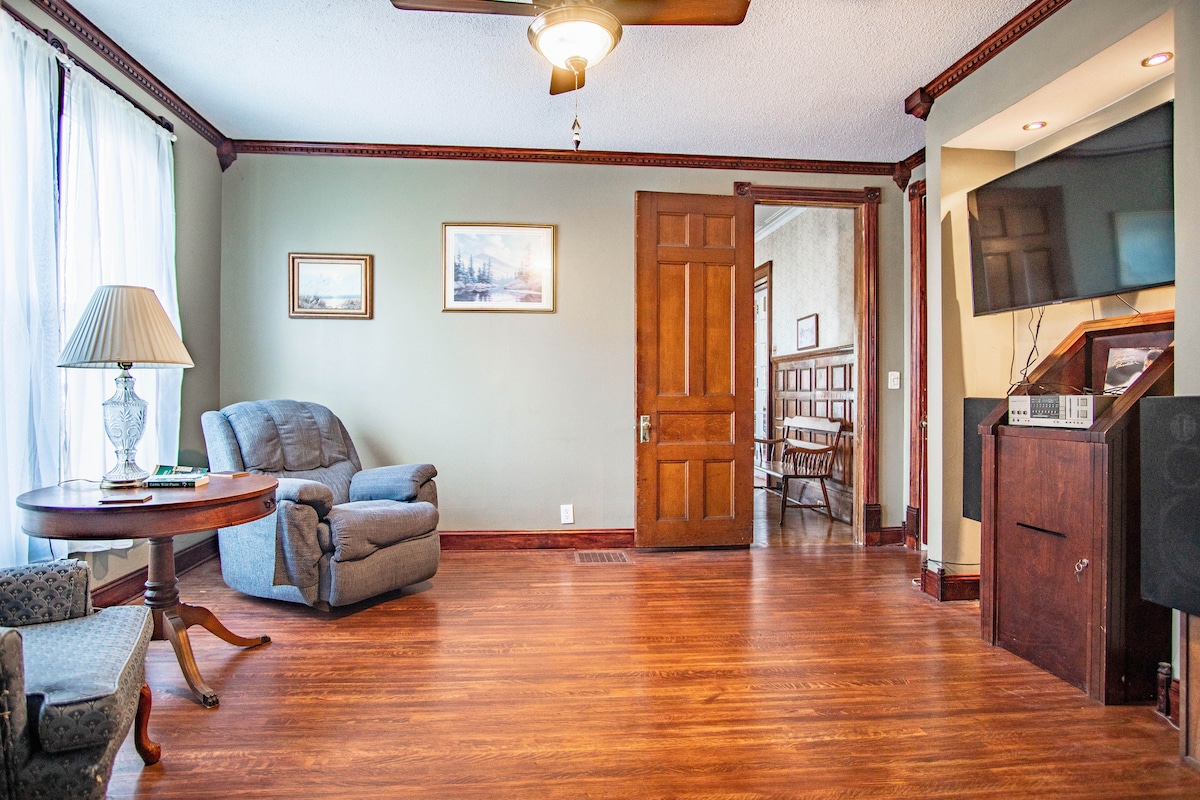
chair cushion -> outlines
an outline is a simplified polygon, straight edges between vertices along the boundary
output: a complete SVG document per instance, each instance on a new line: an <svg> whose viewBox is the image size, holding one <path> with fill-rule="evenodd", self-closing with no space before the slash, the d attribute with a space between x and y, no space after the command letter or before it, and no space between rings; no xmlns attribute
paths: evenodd
<svg viewBox="0 0 1200 800"><path fill-rule="evenodd" d="M345 439L341 423L329 409L316 403L287 400L268 400L235 403L223 409L238 442L246 470L269 472L312 470L350 459L350 451Z"/></svg>
<svg viewBox="0 0 1200 800"><path fill-rule="evenodd" d="M58 753L105 744L118 734L131 717L143 681L145 653L153 631L148 609L143 606L114 606L81 618L46 624L26 626L19 630L23 638L26 694L35 700L40 695L41 706L35 721L42 749L47 752Z"/></svg>
<svg viewBox="0 0 1200 800"><path fill-rule="evenodd" d="M436 529L439 517L437 508L429 502L404 503L387 500L371 500L345 503L334 507L326 517L334 553L334 560L346 562L363 559L379 550L402 541L420 536Z"/></svg>

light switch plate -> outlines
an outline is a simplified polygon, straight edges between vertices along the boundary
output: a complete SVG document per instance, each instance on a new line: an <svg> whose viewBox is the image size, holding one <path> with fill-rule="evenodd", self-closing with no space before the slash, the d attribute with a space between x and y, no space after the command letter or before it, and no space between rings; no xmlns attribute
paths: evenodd
<svg viewBox="0 0 1200 800"><path fill-rule="evenodd" d="M890 371L887 373L888 379L888 389L899 389L901 386L901 373L897 371Z"/></svg>

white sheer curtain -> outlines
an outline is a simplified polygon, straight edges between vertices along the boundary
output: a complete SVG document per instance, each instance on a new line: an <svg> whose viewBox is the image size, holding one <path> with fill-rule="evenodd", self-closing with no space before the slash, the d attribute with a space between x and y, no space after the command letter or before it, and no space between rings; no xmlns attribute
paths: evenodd
<svg viewBox="0 0 1200 800"><path fill-rule="evenodd" d="M138 285L153 289L178 330L180 326L175 274L175 232L172 135L91 76L76 68L66 77L63 101L60 170L59 273L63 341L69 336L96 287L103 284ZM62 478L98 478L115 463L113 448L104 433L101 402L113 393L115 370L65 369ZM137 450L138 463L145 469L177 462L182 369L139 369L133 366L137 394L148 402L147 430ZM122 543L73 543L72 551L129 545Z"/></svg>
<svg viewBox="0 0 1200 800"><path fill-rule="evenodd" d="M54 368L59 352L59 327L55 243L55 171L59 74L56 50L12 21L8 15L0 12L0 567L28 562L29 540L20 530L15 498L22 492L59 481L60 370Z"/></svg>

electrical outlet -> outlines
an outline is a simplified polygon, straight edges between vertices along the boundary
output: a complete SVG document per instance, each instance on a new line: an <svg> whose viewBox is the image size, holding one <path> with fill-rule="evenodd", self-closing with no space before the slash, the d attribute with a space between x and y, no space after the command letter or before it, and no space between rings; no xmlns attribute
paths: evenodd
<svg viewBox="0 0 1200 800"><path fill-rule="evenodd" d="M897 371L888 371L888 389L899 389L901 386L901 373Z"/></svg>
<svg viewBox="0 0 1200 800"><path fill-rule="evenodd" d="M562 524L573 524L574 522L573 504L564 504L560 506L560 520Z"/></svg>

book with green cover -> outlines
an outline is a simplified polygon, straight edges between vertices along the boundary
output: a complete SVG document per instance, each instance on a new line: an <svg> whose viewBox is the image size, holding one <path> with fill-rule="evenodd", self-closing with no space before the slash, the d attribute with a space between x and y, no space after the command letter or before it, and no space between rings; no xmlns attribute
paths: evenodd
<svg viewBox="0 0 1200 800"><path fill-rule="evenodd" d="M190 488L204 485L209 481L208 468L202 467L159 465L151 476L145 481L147 487L170 488Z"/></svg>

